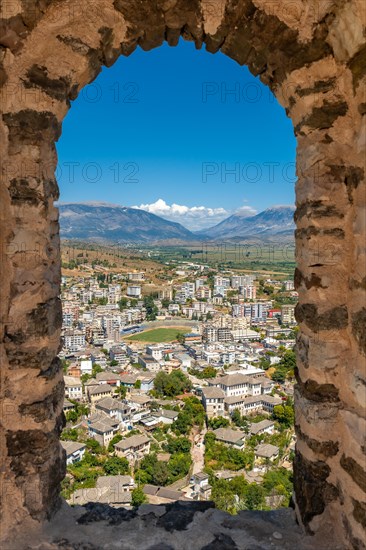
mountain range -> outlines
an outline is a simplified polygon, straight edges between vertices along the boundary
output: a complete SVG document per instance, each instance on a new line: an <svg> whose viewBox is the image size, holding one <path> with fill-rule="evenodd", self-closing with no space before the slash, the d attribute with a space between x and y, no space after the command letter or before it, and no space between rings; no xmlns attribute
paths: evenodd
<svg viewBox="0 0 366 550"><path fill-rule="evenodd" d="M246 217L236 214L232 215L215 226L196 232L191 232L182 225L165 219L144 210L116 205L84 203L67 203L59 205L60 217L60 230L62 238L106 242L138 242L142 243L163 242L167 244L181 242L193 242L211 240L239 241L255 238L262 240L270 240L275 237L292 239L295 226L293 220L294 208L289 206L275 206L267 209L254 216Z"/></svg>
<svg viewBox="0 0 366 550"><path fill-rule="evenodd" d="M227 240L243 238L251 238L256 237L260 239L276 236L282 237L287 236L293 237L295 226L293 218L295 207L287 206L274 206L263 211L253 216L248 217L244 217L239 214L232 215L213 227L201 231L197 234L215 240Z"/></svg>

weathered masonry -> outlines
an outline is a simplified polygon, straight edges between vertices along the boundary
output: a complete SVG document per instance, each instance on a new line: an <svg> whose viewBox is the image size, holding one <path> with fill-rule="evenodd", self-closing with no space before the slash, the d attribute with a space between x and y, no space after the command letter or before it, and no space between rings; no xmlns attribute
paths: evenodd
<svg viewBox="0 0 366 550"><path fill-rule="evenodd" d="M296 314L300 327L296 397L296 426L298 438L295 465L296 516L308 534L316 537L321 530L333 534L340 548L365 548L364 531L366 524L366 434L365 411L366 309L365 124L366 102L364 92L366 81L365 0L16 0L2 3L0 29L0 80L3 115L0 122L1 172L0 197L1 216L1 430L1 499L3 548L10 548L15 533L28 532L54 516L60 505L59 488L66 469L58 439L63 423L62 407L63 381L58 358L61 318L59 232L57 207L58 187L54 175L57 160L55 146L72 99L97 76L103 65L111 66L120 55L130 55L138 46L147 51L167 41L173 47L181 36L214 53L219 50L247 67L270 87L291 118L298 141L296 201L296 287L300 295ZM218 534L209 548L239 547Z"/></svg>

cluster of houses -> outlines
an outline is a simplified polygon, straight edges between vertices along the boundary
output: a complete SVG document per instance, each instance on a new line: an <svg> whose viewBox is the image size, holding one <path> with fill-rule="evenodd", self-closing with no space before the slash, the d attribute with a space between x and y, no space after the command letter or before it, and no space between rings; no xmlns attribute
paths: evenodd
<svg viewBox="0 0 366 550"><path fill-rule="evenodd" d="M266 420L251 424L248 433L241 430L229 428L219 428L213 431L217 441L231 447L240 450L244 450L246 438L253 435L273 434L275 430L275 422L269 419L264 419ZM279 455L279 449L277 446L266 443L261 443L256 446L254 450L255 457L257 464L261 464L264 461L268 460L273 461L277 459Z"/></svg>
<svg viewBox="0 0 366 550"><path fill-rule="evenodd" d="M208 379L208 386L202 387L202 402L205 408L208 418L223 416L230 416L237 409L242 416L263 412L273 413L273 407L282 403L281 398L270 395L274 385L271 380L264 376L262 369L255 369L248 366L247 370L244 368L213 379Z"/></svg>

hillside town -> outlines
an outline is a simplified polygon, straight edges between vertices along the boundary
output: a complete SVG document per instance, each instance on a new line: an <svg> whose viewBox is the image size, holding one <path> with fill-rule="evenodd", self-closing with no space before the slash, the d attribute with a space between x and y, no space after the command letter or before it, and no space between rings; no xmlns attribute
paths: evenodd
<svg viewBox="0 0 366 550"><path fill-rule="evenodd" d="M294 313L297 297L292 280L254 272L220 271L208 266L186 262L167 267L163 283L150 272L115 270L95 263L85 267L82 275L75 268L62 277L63 346L59 356L64 369L65 391L64 409L66 422L61 438L67 461L67 475L63 483L63 495L72 504L84 504L90 501L126 508L145 503L163 503L179 500L213 500L218 508L234 513L242 509L269 509L288 505L292 491L292 461L295 444L293 402L295 358L293 351L297 329Z"/></svg>

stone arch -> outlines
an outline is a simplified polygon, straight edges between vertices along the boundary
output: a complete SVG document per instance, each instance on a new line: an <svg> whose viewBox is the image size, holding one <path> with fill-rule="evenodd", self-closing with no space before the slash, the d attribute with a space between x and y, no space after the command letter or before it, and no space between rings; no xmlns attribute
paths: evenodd
<svg viewBox="0 0 366 550"><path fill-rule="evenodd" d="M3 6L0 48L3 115L0 125L2 164L0 195L1 213L1 341L2 463L1 478L4 536L19 524L28 525L49 519L59 506L59 484L65 472L58 438L63 423L62 406L63 384L58 357L61 322L59 293L60 275L58 212L53 203L59 197L54 172L57 160L54 142L60 137L62 120L82 87L93 80L104 65L111 66L119 55L130 55L138 45L146 51L167 42L174 47L181 36L214 53L219 50L247 67L270 87L292 120L298 141L296 201L296 286L300 295L297 316L300 327L296 397L296 426L298 438L295 465L295 490L298 518L311 533L327 525L346 544L361 548L366 506L366 482L362 469L365 448L358 435L365 432L364 408L365 366L365 182L364 174L365 126L362 121L366 108L361 89L365 81L365 12L362 0L318 2L255 0L113 0L76 1L24 0Z"/></svg>

